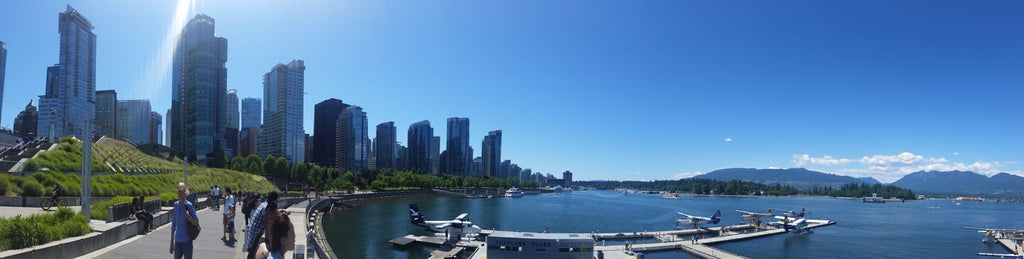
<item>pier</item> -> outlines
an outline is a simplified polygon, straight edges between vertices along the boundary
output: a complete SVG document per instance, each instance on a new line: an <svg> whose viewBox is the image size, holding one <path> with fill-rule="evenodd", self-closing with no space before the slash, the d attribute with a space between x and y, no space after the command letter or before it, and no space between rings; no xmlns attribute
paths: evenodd
<svg viewBox="0 0 1024 259"><path fill-rule="evenodd" d="M749 224L742 224L729 226L695 229L610 233L575 233L582 236L590 236L596 241L593 250L596 258L600 257L612 259L631 259L636 258L636 252L647 252L677 250L681 250L697 257L712 259L729 259L745 257L712 247L710 245L727 242L731 242L786 233L785 229L768 227L755 227ZM480 241L463 241L457 243L454 248L446 251L436 251L431 254L431 258L452 258L462 251L473 249L471 258L486 258L487 249L483 247L487 243ZM427 236L407 235L390 240L392 244L402 246L417 242L433 245L443 245L445 240L439 237ZM624 244L604 245L604 241L630 240L632 239L654 239L655 242L631 244L627 250ZM806 228L811 229L835 224L834 221L808 219ZM695 241L688 236L700 234L719 234L713 237L701 238ZM489 230L483 230L480 236L485 236L494 232ZM1006 242L1003 246L1013 247L1012 242Z"/></svg>

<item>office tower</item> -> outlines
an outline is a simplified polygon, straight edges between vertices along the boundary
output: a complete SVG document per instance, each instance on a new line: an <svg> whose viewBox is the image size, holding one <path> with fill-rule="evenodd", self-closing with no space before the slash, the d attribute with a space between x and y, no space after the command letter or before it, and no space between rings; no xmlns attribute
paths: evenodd
<svg viewBox="0 0 1024 259"><path fill-rule="evenodd" d="M440 140L439 136L433 136L431 141L430 164L430 174L438 175L440 171L439 167L440 153Z"/></svg>
<svg viewBox="0 0 1024 259"><path fill-rule="evenodd" d="M150 126L151 106L149 100L119 100L117 107L117 118L118 118L116 135L121 139L129 141L139 145L148 143L150 136Z"/></svg>
<svg viewBox="0 0 1024 259"><path fill-rule="evenodd" d="M526 181L528 178L522 173L522 169L516 164L514 163L512 164L511 165L510 172L510 176L514 177L522 181Z"/></svg>
<svg viewBox="0 0 1024 259"><path fill-rule="evenodd" d="M309 163L310 161L310 154L312 151L313 143L311 143L312 139L311 135L307 134L304 134L304 155L305 161L302 162L305 163Z"/></svg>
<svg viewBox="0 0 1024 259"><path fill-rule="evenodd" d="M396 150L396 168L399 170L404 170L408 169L407 164L407 148L404 146L398 143L396 143L395 152Z"/></svg>
<svg viewBox="0 0 1024 259"><path fill-rule="evenodd" d="M504 178L506 177L498 172L500 172L501 158L501 140L502 134L501 130L496 130L494 131L490 131L484 139L482 143L482 174L487 177L493 177Z"/></svg>
<svg viewBox="0 0 1024 259"><path fill-rule="evenodd" d="M483 158L478 156L473 159L471 163L471 176L482 177L484 177L483 173L482 164Z"/></svg>
<svg viewBox="0 0 1024 259"><path fill-rule="evenodd" d="M34 102L30 100L29 104L26 106L24 111L20 112L16 118L14 123L14 127L15 135L21 138L28 138L35 137L36 131L38 114L36 106L32 103Z"/></svg>
<svg viewBox="0 0 1024 259"><path fill-rule="evenodd" d="M469 143L469 118L449 118L447 122L447 142L446 149L447 155L446 174L461 176L470 176L472 161L471 149Z"/></svg>
<svg viewBox="0 0 1024 259"><path fill-rule="evenodd" d="M5 78L6 63L7 51L5 48L5 43L2 41L0 41L0 118L2 118L2 111L3 97Z"/></svg>
<svg viewBox="0 0 1024 259"><path fill-rule="evenodd" d="M433 130L428 120L424 120L413 124L409 126L407 137L408 151L408 168L421 173L431 173L431 167L430 169L431 162L430 155L432 151L430 145L433 139Z"/></svg>
<svg viewBox="0 0 1024 259"><path fill-rule="evenodd" d="M224 139L226 120L227 70L225 65L227 61L227 42L225 38L215 36L215 20L207 15L198 14L187 23L179 36L173 56L172 77L171 124L171 142L169 146L190 160L202 163L216 155L215 151L223 151L226 143Z"/></svg>
<svg viewBox="0 0 1024 259"><path fill-rule="evenodd" d="M397 132L393 122L390 121L381 123L376 126L376 135L374 143L374 150L376 161L376 168L385 169L396 169L396 159L395 148L397 141L396 136Z"/></svg>
<svg viewBox="0 0 1024 259"><path fill-rule="evenodd" d="M60 54L59 63L47 69L47 83L45 95L40 96L39 113L37 128L41 136L49 136L51 141L55 141L64 136L75 136L81 139L91 139L91 125L85 125L86 119L92 124L94 120L95 104L96 35L92 33L93 27L89 21L68 5L66 11L59 14Z"/></svg>
<svg viewBox="0 0 1024 259"><path fill-rule="evenodd" d="M305 161L304 154L305 147L303 123L304 73L305 67L303 61L296 59L287 64L279 64L273 67L271 71L265 74L263 78L264 85L263 110L265 120L259 133L257 151L262 157L273 155L277 157L284 157L291 163L301 162Z"/></svg>
<svg viewBox="0 0 1024 259"><path fill-rule="evenodd" d="M261 98L243 98L241 104L241 129L248 128L254 128L258 129L261 125L262 107Z"/></svg>
<svg viewBox="0 0 1024 259"><path fill-rule="evenodd" d="M162 129L162 116L158 113L154 111L151 111L149 121L149 138L147 143L154 144L161 144L162 134L163 134Z"/></svg>
<svg viewBox="0 0 1024 259"><path fill-rule="evenodd" d="M571 186L572 184L572 179L573 175L570 171L566 170L567 171L563 172L563 183L565 187Z"/></svg>
<svg viewBox="0 0 1024 259"><path fill-rule="evenodd" d="M242 128L239 134L240 139L239 142L239 149L238 156L243 156L243 157L256 154L258 128L252 127Z"/></svg>
<svg viewBox="0 0 1024 259"><path fill-rule="evenodd" d="M347 106L337 121L337 160L340 166L343 171L358 171L367 169L368 165L368 157L369 139L367 135L368 131L366 113L358 106Z"/></svg>
<svg viewBox="0 0 1024 259"><path fill-rule="evenodd" d="M225 141L226 141L224 150L230 160L236 153L237 155L239 135L239 100L237 96L237 90L233 89L227 90L226 103L226 110Z"/></svg>
<svg viewBox="0 0 1024 259"><path fill-rule="evenodd" d="M326 167L339 167L340 165L337 160L337 144L338 120L345 108L349 105L338 99L331 98L323 101L314 106L314 127L313 132L314 140L311 162Z"/></svg>
<svg viewBox="0 0 1024 259"><path fill-rule="evenodd" d="M117 93L113 90L102 90L95 93L96 100L95 115L96 120L95 123L96 127L94 131L102 135L105 135L112 138L118 138L117 133Z"/></svg>
<svg viewBox="0 0 1024 259"><path fill-rule="evenodd" d="M503 179L510 177L513 177L518 178L518 176L513 176L510 174L511 166L512 164L510 160L505 160L501 162L499 171L498 176L499 177Z"/></svg>

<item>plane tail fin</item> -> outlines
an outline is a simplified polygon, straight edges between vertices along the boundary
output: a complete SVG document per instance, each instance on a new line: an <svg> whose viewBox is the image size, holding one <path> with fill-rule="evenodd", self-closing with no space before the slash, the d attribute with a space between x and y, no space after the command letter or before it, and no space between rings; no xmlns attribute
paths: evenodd
<svg viewBox="0 0 1024 259"><path fill-rule="evenodd" d="M419 225L423 225L425 221L424 220L424 216L420 212L417 205L415 204L409 204L410 216L410 220L412 224Z"/></svg>
<svg viewBox="0 0 1024 259"><path fill-rule="evenodd" d="M716 210L716 212L711 218L712 223L714 224L718 224L721 218L721 214L720 210Z"/></svg>

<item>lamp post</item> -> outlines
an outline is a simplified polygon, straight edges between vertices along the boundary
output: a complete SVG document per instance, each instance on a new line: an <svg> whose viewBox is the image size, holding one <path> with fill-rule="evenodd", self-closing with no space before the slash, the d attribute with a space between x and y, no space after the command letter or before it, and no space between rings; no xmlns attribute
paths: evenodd
<svg viewBox="0 0 1024 259"><path fill-rule="evenodd" d="M81 195L82 200L81 203L81 211L85 216L91 215L91 204L90 200L91 192L91 138L89 132L91 132L89 118L85 118L83 126L83 137L82 142L83 146L82 153L82 177L83 181Z"/></svg>

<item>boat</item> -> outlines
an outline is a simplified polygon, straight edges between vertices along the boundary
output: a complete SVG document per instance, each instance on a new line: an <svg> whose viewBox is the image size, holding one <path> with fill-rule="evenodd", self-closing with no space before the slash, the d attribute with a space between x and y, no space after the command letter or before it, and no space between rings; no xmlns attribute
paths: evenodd
<svg viewBox="0 0 1024 259"><path fill-rule="evenodd" d="M522 191L515 187L512 187L505 192L505 197L513 197L511 198L521 197L524 195Z"/></svg>
<svg viewBox="0 0 1024 259"><path fill-rule="evenodd" d="M862 199L862 202L867 203L885 203L885 199L881 197L878 197L877 194L873 193L871 197L866 197Z"/></svg>
<svg viewBox="0 0 1024 259"><path fill-rule="evenodd" d="M669 199L679 199L680 197L680 195L675 193L664 193L663 195L662 193L662 198Z"/></svg>

